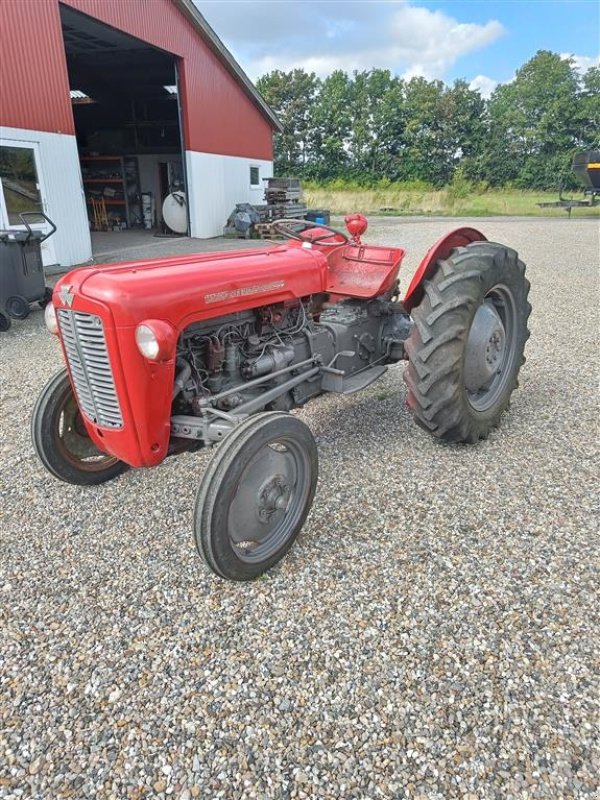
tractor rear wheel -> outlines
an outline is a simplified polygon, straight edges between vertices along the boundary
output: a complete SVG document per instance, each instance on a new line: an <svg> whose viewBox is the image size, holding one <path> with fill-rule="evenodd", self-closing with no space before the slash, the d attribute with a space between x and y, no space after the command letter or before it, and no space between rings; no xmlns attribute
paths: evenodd
<svg viewBox="0 0 600 800"><path fill-rule="evenodd" d="M439 261L432 276L424 282L424 298L412 312L414 326L406 345L409 363L404 375L408 388L407 403L419 425L445 442L474 442L487 437L491 429L498 425L502 414L508 406L512 392L518 385L518 373L525 360L523 354L525 343L529 336L527 323L531 308L528 301L529 283L525 277L525 266L515 251L496 243L476 242L454 250L448 259Z"/></svg>
<svg viewBox="0 0 600 800"><path fill-rule="evenodd" d="M305 522L313 501L318 475L318 460L316 444L309 428L298 418L279 412L264 412L249 418L232 431L218 448L210 463L199 488L195 511L195 533L197 549L211 570L221 577L236 581L252 580L276 564L289 550Z"/></svg>

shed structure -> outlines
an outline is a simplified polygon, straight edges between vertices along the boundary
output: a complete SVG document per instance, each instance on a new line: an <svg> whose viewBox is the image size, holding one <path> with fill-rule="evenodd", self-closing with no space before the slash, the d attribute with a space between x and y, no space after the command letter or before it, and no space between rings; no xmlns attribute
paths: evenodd
<svg viewBox="0 0 600 800"><path fill-rule="evenodd" d="M92 256L90 228L101 226L124 231L133 227L165 231L161 210L164 198L177 191L185 195L184 227L189 235L205 239L219 235L234 204L241 202L261 203L263 178L272 176L273 132L280 127L276 117L191 0L7 0L0 7L0 228L19 227L21 211L42 210L55 221L59 231L43 245L44 264L67 267L87 262Z"/></svg>

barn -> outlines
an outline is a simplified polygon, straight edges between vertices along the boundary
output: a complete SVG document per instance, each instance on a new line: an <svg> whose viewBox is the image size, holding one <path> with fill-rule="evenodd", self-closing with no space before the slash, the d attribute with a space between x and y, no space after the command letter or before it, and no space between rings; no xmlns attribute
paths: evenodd
<svg viewBox="0 0 600 800"><path fill-rule="evenodd" d="M175 214L182 233L203 239L220 235L230 210L239 202L262 202L263 178L272 176L272 133L279 128L278 120L191 0L9 0L0 4L0 229L19 227L22 211L42 210L57 224L57 233L43 244L43 264L67 267L88 262L93 255L90 229L168 231L162 212L164 198L185 209Z"/></svg>

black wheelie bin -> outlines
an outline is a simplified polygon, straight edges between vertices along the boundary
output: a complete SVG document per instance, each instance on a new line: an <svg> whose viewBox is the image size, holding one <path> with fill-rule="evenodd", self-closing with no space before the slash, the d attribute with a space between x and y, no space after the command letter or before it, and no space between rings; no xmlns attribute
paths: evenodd
<svg viewBox="0 0 600 800"><path fill-rule="evenodd" d="M0 230L0 332L8 329L11 323L10 318L25 319L30 312L30 303L37 302L44 308L53 293L46 285L41 253L41 244L56 232L56 226L44 213L35 211L18 214L26 230ZM47 233L33 229L27 219L29 217L44 218L52 229Z"/></svg>

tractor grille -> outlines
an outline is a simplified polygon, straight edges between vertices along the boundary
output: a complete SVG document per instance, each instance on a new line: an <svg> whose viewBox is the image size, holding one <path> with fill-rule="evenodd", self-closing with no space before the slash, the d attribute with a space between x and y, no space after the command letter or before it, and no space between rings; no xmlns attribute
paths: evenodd
<svg viewBox="0 0 600 800"><path fill-rule="evenodd" d="M112 428L122 428L123 422L107 348L102 320L97 316L91 314L63 309L57 309L57 316L79 407L90 420L100 426Z"/></svg>

